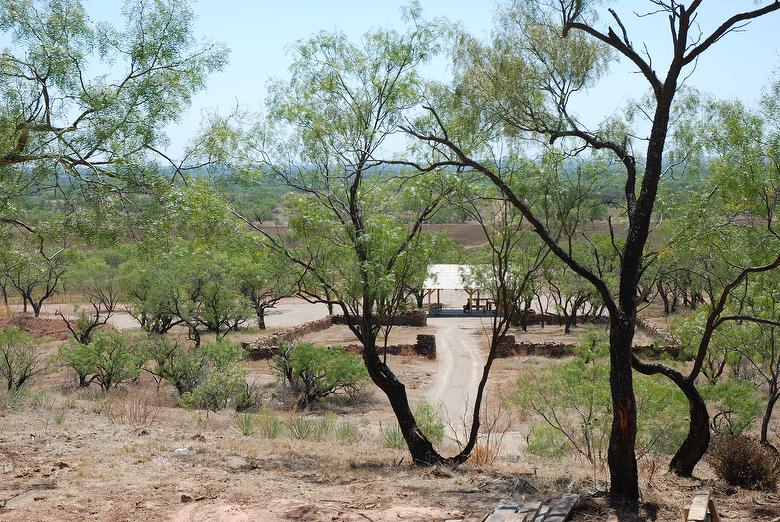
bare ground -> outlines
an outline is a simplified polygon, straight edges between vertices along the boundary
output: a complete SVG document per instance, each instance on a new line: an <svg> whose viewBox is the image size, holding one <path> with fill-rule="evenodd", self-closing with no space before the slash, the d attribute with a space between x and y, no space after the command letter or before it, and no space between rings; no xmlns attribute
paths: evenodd
<svg viewBox="0 0 780 522"><path fill-rule="evenodd" d="M165 397L154 419L147 422L118 417L106 398L62 388L67 374L57 371L35 381L35 388L46 390L21 411L0 410L0 520L244 520L381 521L478 520L501 499L546 499L574 489L583 495L575 520L681 520L681 511L698 488L710 489L716 496L723 520L769 521L780 515L780 497L727 487L715 479L706 463L698 468L699 479L686 480L664 473L665 460L639 462L645 501L639 515L621 514L598 493L604 486L604 470L593 470L575 460L549 461L523 453L528 426L521 421L507 433L501 457L493 467L467 465L455 470L412 468L404 451L384 448L378 435L379 422L392 422L392 414L381 392L369 386L368 399L358 406L331 405L339 414L339 421L358 425L363 437L358 443L299 441L286 435L274 440L241 436L233 427L232 413L186 412ZM389 356L389 363L407 385L412 402L424 398L441 404L450 422L456 426L472 399L488 347L481 319L432 319L428 328L395 328L390 342L412 342L418 332L436 333L439 355L437 361ZM557 362L530 356L497 360L487 391L494 400L512 393L519 370ZM268 321L276 328L322 317L325 308L287 300ZM519 340L571 342L586 331L580 327L567 336L559 326L512 332ZM143 378L141 384L128 386L127 398L116 401L139 409L152 383ZM355 342L347 328L337 327L310 336L316 342ZM252 377L270 387L275 379L266 362L251 362ZM42 347L43 353L52 353L59 342L50 338ZM457 450L450 437L441 449L447 454ZM176 448L187 448L187 455L175 455ZM254 330L241 335L258 335Z"/></svg>

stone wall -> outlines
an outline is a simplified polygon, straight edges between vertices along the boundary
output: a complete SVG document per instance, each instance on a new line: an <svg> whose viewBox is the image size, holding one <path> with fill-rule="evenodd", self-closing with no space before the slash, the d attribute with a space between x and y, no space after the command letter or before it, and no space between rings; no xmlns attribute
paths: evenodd
<svg viewBox="0 0 780 522"><path fill-rule="evenodd" d="M331 315L324 318L312 321L284 330L274 333L267 337L262 338L250 343L242 343L242 346L249 351L250 358L257 360L262 359L270 359L273 355L273 351L278 347L280 343L293 341L295 339L314 332L325 330L331 327L333 323Z"/></svg>
<svg viewBox="0 0 780 522"><path fill-rule="evenodd" d="M562 315L549 313L543 314L530 309L523 312L515 313L512 318L511 324L516 327L522 324L522 320L523 315L527 326L539 324L558 325L564 325L565 321ZM605 316L591 317L593 316L577 316L577 324L608 324L609 318Z"/></svg>
<svg viewBox="0 0 780 522"><path fill-rule="evenodd" d="M636 325L637 329L641 331L647 335L656 339L660 339L669 342L673 342L673 338L669 332L653 325L646 319L640 316L637 316Z"/></svg>
<svg viewBox="0 0 780 522"><path fill-rule="evenodd" d="M432 359L436 359L436 343L434 335L422 334L417 336L417 342L414 344L406 344L388 345L386 349L388 355L417 356ZM362 354L363 348L361 344L351 344L344 347L347 351L360 355ZM380 354L384 353L384 348L379 345L378 350Z"/></svg>
<svg viewBox="0 0 780 522"><path fill-rule="evenodd" d="M422 327L427 326L427 314L425 310L420 309L400 313L393 317L389 323L394 326L403 326ZM347 318L342 315L337 315L332 318L333 324L347 324L348 322Z"/></svg>
<svg viewBox="0 0 780 522"><path fill-rule="evenodd" d="M518 343L513 335L506 335L499 344L496 357L501 358L516 356L535 356L555 358L559 358L571 355L575 352L576 344L550 342L538 343L534 343L523 341ZM665 356L669 356L676 359L680 356L680 351L679 347L672 345L656 346L651 344L649 345L634 345L632 349L635 353L640 354L648 358L659 358Z"/></svg>

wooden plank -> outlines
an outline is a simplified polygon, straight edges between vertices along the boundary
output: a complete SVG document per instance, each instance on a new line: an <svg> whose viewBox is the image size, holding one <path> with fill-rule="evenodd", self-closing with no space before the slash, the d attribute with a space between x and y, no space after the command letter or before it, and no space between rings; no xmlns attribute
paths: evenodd
<svg viewBox="0 0 780 522"><path fill-rule="evenodd" d="M710 501L708 492L700 492L695 495L691 503L687 516L687 522L707 522L707 514L709 502Z"/></svg>
<svg viewBox="0 0 780 522"><path fill-rule="evenodd" d="M516 513L519 506L515 503L507 501L500 501L492 513L485 518L483 522L507 522L510 516Z"/></svg>
<svg viewBox="0 0 780 522"><path fill-rule="evenodd" d="M544 520L544 522L565 522L568 518L573 510L574 507L579 498L579 494L567 493L562 496L559 500L552 505L549 513Z"/></svg>
<svg viewBox="0 0 780 522"><path fill-rule="evenodd" d="M528 515L524 514L515 513L511 513L505 520L505 522L529 522Z"/></svg>
<svg viewBox="0 0 780 522"><path fill-rule="evenodd" d="M533 522L544 522L545 519L550 510L550 506L546 505L542 505L538 513L534 519Z"/></svg>
<svg viewBox="0 0 780 522"><path fill-rule="evenodd" d="M526 502L518 507L517 513L520 514L526 515L530 522L533 520L539 511L542 506L542 503L537 501L538 502Z"/></svg>
<svg viewBox="0 0 780 522"><path fill-rule="evenodd" d="M714 522L721 522L721 520L714 502L710 497L710 499L708 503L709 512L711 517L711 521Z"/></svg>

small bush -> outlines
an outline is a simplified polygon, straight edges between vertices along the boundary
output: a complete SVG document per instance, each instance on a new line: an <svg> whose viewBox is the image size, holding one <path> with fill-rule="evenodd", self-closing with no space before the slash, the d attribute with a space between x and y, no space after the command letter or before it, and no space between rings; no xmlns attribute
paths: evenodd
<svg viewBox="0 0 780 522"><path fill-rule="evenodd" d="M18 327L12 327L0 331L0 374L5 380L7 385L6 390L19 389L26 384L31 377L43 371L44 367L36 353L34 344L29 336Z"/></svg>
<svg viewBox="0 0 780 522"><path fill-rule="evenodd" d="M367 378L367 372L360 358L339 348L324 348L305 341L292 345L284 346L277 352L272 361L274 368L278 370L287 384L299 396L298 403L299 407L304 408L332 394L355 387L361 381Z"/></svg>
<svg viewBox="0 0 780 522"><path fill-rule="evenodd" d="M242 392L246 390L246 377L249 371L242 363L245 357L244 351L238 346L225 340L205 343L190 354L183 356L200 361L203 378L192 390L181 395L179 401L182 406L195 409L205 409L216 411L227 408L231 402L236 405L236 398L240 399L241 405L245 405L245 398L240 398Z"/></svg>
<svg viewBox="0 0 780 522"><path fill-rule="evenodd" d="M159 395L153 391L141 390L135 390L123 396L118 396L115 392L107 396L104 410L110 421L115 424L126 424L137 427L146 427L154 425L158 420L162 412L162 408Z"/></svg>
<svg viewBox="0 0 780 522"><path fill-rule="evenodd" d="M250 413L237 413L234 418L234 427L242 436L251 436L257 431L258 423L256 416Z"/></svg>
<svg viewBox="0 0 780 522"><path fill-rule="evenodd" d="M0 391L0 412L10 411L15 412L19 411L24 407L25 403L29 396L29 391L26 389L13 389L9 390L4 390Z"/></svg>
<svg viewBox="0 0 780 522"><path fill-rule="evenodd" d="M245 382L243 388L236 396L234 400L236 412L255 412L259 410L263 404L262 397L262 391L260 386L256 382L251 384Z"/></svg>
<svg viewBox="0 0 780 522"><path fill-rule="evenodd" d="M386 447L396 449L401 449L405 447L406 443L401 430L397 423L393 423L391 426L387 428L380 424L380 435L382 440L382 444Z"/></svg>
<svg viewBox="0 0 780 522"><path fill-rule="evenodd" d="M300 440L305 440L312 436L315 430L314 422L305 417L299 416L294 416L289 421L288 428L293 438Z"/></svg>
<svg viewBox="0 0 780 522"><path fill-rule="evenodd" d="M780 458L774 450L753 439L741 436L720 436L715 438L709 448L708 459L718 477L731 485L765 491L775 491L780 475Z"/></svg>
<svg viewBox="0 0 780 522"><path fill-rule="evenodd" d="M149 359L155 362L154 368L148 371L153 374L158 381L165 380L175 387L179 395L190 393L206 379L206 369L207 363L204 350L196 350L190 353L182 346L169 340L165 337L154 335L147 338L145 348Z"/></svg>
<svg viewBox="0 0 780 522"><path fill-rule="evenodd" d="M420 430L429 440L435 444L439 444L443 441L444 431L444 425L443 420L437 408L432 403L425 401L421 401L415 405L413 412L417 425Z"/></svg>
<svg viewBox="0 0 780 522"><path fill-rule="evenodd" d="M114 332L103 330L93 334L88 344L82 344L71 340L60 348L59 355L63 362L76 372L80 386L84 387L93 382L97 382L103 391L107 391L123 383L137 378L146 359L145 354L128 336Z"/></svg>
<svg viewBox="0 0 780 522"><path fill-rule="evenodd" d="M320 441L324 441L330 436L334 429L336 416L335 414L329 412L322 417L314 421L313 436L314 440Z"/></svg>
<svg viewBox="0 0 780 522"><path fill-rule="evenodd" d="M264 412L259 416L258 425L258 433L262 438L269 439L276 439L284 432L284 423L274 414L270 412Z"/></svg>
<svg viewBox="0 0 780 522"><path fill-rule="evenodd" d="M353 444L358 442L363 438L359 428L355 425L350 423L340 423L335 429L334 433L337 441L347 444Z"/></svg>

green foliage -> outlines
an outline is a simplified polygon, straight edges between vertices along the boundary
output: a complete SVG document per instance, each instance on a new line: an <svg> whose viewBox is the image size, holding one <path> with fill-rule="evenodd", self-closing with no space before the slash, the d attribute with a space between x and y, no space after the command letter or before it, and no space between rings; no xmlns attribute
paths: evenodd
<svg viewBox="0 0 780 522"><path fill-rule="evenodd" d="M435 444L439 444L443 441L444 433L444 423L441 415L437 407L433 404L423 400L414 405L413 412L415 420L419 429L429 440Z"/></svg>
<svg viewBox="0 0 780 522"><path fill-rule="evenodd" d="M395 449L402 449L407 445L400 428L396 422L393 422L389 427L385 427L380 422L380 436L384 447Z"/></svg>
<svg viewBox="0 0 780 522"><path fill-rule="evenodd" d="M258 428L259 423L256 415L249 413L237 413L234 417L234 429L244 436L250 436L254 434Z"/></svg>
<svg viewBox="0 0 780 522"><path fill-rule="evenodd" d="M604 359L607 341L603 331L594 329L589 332L573 358L548 368L527 373L517 381L519 389L513 399L523 410L536 416L540 424L533 424L528 440L528 450L549 457L572 453L593 462L605 459L612 417L608 362ZM637 376L634 381L637 399L638 419L637 444L641 453L671 453L677 449L687 433L687 403L684 397L665 377L657 376L651 377Z"/></svg>
<svg viewBox="0 0 780 522"><path fill-rule="evenodd" d="M196 350L192 353L188 352L184 347L162 336L152 335L146 339L145 348L149 359L154 362L154 368L150 371L161 379L167 381L175 387L180 396L193 391L206 377L206 362L205 357L206 353L202 350Z"/></svg>
<svg viewBox="0 0 780 522"><path fill-rule="evenodd" d="M208 409L214 411L225 409L245 390L248 370L243 364L245 353L238 345L225 340L219 340L212 342L208 342L196 348L192 353L184 356L199 361L204 375L193 390L180 394L179 401L182 406L195 409ZM185 365L191 369L195 363L191 360Z"/></svg>
<svg viewBox="0 0 780 522"><path fill-rule="evenodd" d="M342 422L337 425L334 432L335 437L338 442L345 444L353 444L358 442L363 438L359 427L354 424L346 422Z"/></svg>
<svg viewBox="0 0 780 522"><path fill-rule="evenodd" d="M316 427L316 421L303 416L296 415L290 418L288 422L288 429L293 438L300 440L305 440L311 437L315 433Z"/></svg>
<svg viewBox="0 0 780 522"><path fill-rule="evenodd" d="M342 349L321 347L308 342L299 342L293 345L281 348L275 355L272 363L295 393L299 394L299 406L306 407L341 390L349 389L355 386L361 381L367 378L367 372L360 358Z"/></svg>
<svg viewBox="0 0 780 522"><path fill-rule="evenodd" d="M712 430L717 434L732 437L738 436L745 432L760 414L761 410L761 400L755 389L755 384L750 381L742 381L734 379L723 379L715 384L702 384L697 387L703 398L707 401L710 415Z"/></svg>
<svg viewBox="0 0 780 522"><path fill-rule="evenodd" d="M80 386L87 386L92 382L97 382L103 391L108 391L122 383L137 378L146 359L146 354L137 341L123 334L104 330L95 333L88 344L84 344L73 341L69 341L60 347L59 357L65 364L76 372Z"/></svg>
<svg viewBox="0 0 780 522"><path fill-rule="evenodd" d="M8 392L21 389L34 375L43 371L44 367L36 352L35 346L31 338L23 331L15 327L10 327L0 331L0 375L6 382Z"/></svg>
<svg viewBox="0 0 780 522"><path fill-rule="evenodd" d="M284 423L274 412L264 411L259 414L257 430L259 435L263 438L268 439L276 439L284 432Z"/></svg>
<svg viewBox="0 0 780 522"><path fill-rule="evenodd" d="M312 435L314 440L319 441L323 441L330 437L335 428L336 415L328 411L326 414L315 421Z"/></svg>

